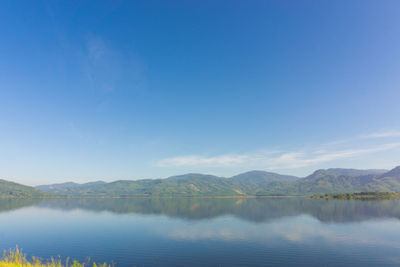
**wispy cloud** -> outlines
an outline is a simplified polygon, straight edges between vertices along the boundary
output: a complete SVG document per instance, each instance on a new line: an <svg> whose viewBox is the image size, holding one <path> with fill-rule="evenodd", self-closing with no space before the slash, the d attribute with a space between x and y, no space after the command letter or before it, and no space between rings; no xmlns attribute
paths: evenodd
<svg viewBox="0 0 400 267"><path fill-rule="evenodd" d="M87 40L86 45L87 51L86 70L86 74L88 78L92 84L95 88L105 92L110 92L115 90L116 84L121 77L122 72L121 59L121 55L108 44L107 44L105 40L99 37L94 36L90 36Z"/></svg>
<svg viewBox="0 0 400 267"><path fill-rule="evenodd" d="M117 48L112 42L108 41L100 36L88 35L85 43L86 45L82 55L83 66L85 75L93 88L104 93L110 93L122 88L128 88L131 90L140 90L144 89L145 82L144 77L144 67L142 64L140 59L132 52L126 53Z"/></svg>
<svg viewBox="0 0 400 267"><path fill-rule="evenodd" d="M400 136L400 130L390 130L388 131L382 131L366 134L350 137L343 139L332 141L321 145L321 147L324 147L335 146L349 143L353 143L353 142L371 139L375 139L394 138L399 138Z"/></svg>
<svg viewBox="0 0 400 267"><path fill-rule="evenodd" d="M163 159L157 162L157 166L162 167L182 167L186 166L195 167L225 167L242 165L251 166L261 166L268 169L290 169L311 166L320 163L328 162L336 160L354 158L362 155L385 151L400 147L400 142L394 142L374 146L354 149L353 148L338 150L329 150L317 148L308 150L267 153L263 152L248 153L242 154L230 154L207 157L208 156L201 156L193 155L174 157Z"/></svg>
<svg viewBox="0 0 400 267"><path fill-rule="evenodd" d="M362 136L362 138L378 138L395 137L400 137L400 131L386 131L384 132L378 132L365 135Z"/></svg>
<svg viewBox="0 0 400 267"><path fill-rule="evenodd" d="M336 160L343 159L354 158L362 155L367 154L390 150L395 148L400 147L400 141L395 143L389 143L367 148L359 149L350 149L334 151L320 151L298 152L293 152L285 153L275 158L265 158L266 166L271 169L279 169L283 168L286 169L304 167L309 166L320 163L328 162Z"/></svg>

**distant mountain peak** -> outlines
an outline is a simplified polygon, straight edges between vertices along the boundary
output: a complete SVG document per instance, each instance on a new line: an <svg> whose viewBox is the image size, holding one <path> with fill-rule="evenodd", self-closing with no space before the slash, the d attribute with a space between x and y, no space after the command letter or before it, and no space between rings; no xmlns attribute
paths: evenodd
<svg viewBox="0 0 400 267"><path fill-rule="evenodd" d="M398 166L394 168L390 171L393 172L400 173L400 166Z"/></svg>
<svg viewBox="0 0 400 267"><path fill-rule="evenodd" d="M222 178L217 176L208 174L194 173L187 173L187 174L172 176L168 177L167 180L176 180L174 181L181 180L185 180L197 178L204 178L202 179L211 178Z"/></svg>
<svg viewBox="0 0 400 267"><path fill-rule="evenodd" d="M243 182L246 181L251 181L261 183L266 183L278 181L293 181L299 179L298 177L288 175L284 175L276 173L265 171L257 170L253 170L251 171L245 172L234 176L230 178L230 179Z"/></svg>
<svg viewBox="0 0 400 267"><path fill-rule="evenodd" d="M238 175L235 176L244 175L261 175L259 174L264 175L282 175L277 173L267 171L259 170L252 170L250 171L249 171L242 173Z"/></svg>
<svg viewBox="0 0 400 267"><path fill-rule="evenodd" d="M387 170L377 169L369 169L365 170L348 168L329 168L327 169L319 169L315 171L310 175L307 178L315 179L320 178L326 176L345 176L354 177L368 175L380 175L386 172L387 172Z"/></svg>
<svg viewBox="0 0 400 267"><path fill-rule="evenodd" d="M381 177L391 177L400 179L400 166L398 166L389 171L381 175Z"/></svg>

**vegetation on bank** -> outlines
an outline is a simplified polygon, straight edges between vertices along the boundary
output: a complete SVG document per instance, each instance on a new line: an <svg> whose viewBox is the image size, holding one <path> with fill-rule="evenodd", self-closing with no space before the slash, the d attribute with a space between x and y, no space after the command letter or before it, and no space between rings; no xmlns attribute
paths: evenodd
<svg viewBox="0 0 400 267"><path fill-rule="evenodd" d="M81 263L75 260L71 262L67 258L64 264L60 259L56 260L52 258L50 261L44 262L39 259L34 257L29 261L27 258L26 254L22 253L22 252L18 247L14 250L10 249L9 251L4 252L3 256L0 259L0 267L83 267L87 266L87 267L91 266L96 267L111 267L105 263L101 264L92 263L88 262L85 263Z"/></svg>
<svg viewBox="0 0 400 267"><path fill-rule="evenodd" d="M396 199L400 199L400 193L387 192L371 191L368 192L358 192L352 193L334 194L314 195L310 197L316 199L342 199L347 200L351 199L368 200L377 200Z"/></svg>

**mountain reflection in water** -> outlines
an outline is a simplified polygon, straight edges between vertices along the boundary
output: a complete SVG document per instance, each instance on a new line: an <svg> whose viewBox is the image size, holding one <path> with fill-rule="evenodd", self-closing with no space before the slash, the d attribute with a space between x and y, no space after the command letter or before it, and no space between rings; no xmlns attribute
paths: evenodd
<svg viewBox="0 0 400 267"><path fill-rule="evenodd" d="M119 214L138 213L136 214L160 215L187 220L196 220L211 219L229 215L244 220L257 223L264 222L288 216L294 216L304 214L312 216L322 222L357 222L379 218L400 218L400 200L372 201L362 201L330 200L302 198L82 198L80 199L50 199L44 200L32 199L0 200L0 212L22 208L28 206L35 206L66 211L78 209L95 212L109 212Z"/></svg>

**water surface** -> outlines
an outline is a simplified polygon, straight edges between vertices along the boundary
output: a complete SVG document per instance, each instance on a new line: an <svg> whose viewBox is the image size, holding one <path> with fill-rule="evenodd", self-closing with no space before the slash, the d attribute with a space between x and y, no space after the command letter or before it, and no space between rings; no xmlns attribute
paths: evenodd
<svg viewBox="0 0 400 267"><path fill-rule="evenodd" d="M83 261L89 257L93 260L101 262L113 262L118 266L196 266L200 265L219 266L242 266L246 265L261 266L275 265L298 266L367 266L400 265L400 200L380 201L363 201L323 200L303 198L255 199L145 198L136 199L68 199L38 200L0 200L0 250L8 249L17 245L30 255L35 255L45 259L59 255L63 258L68 256Z"/></svg>

